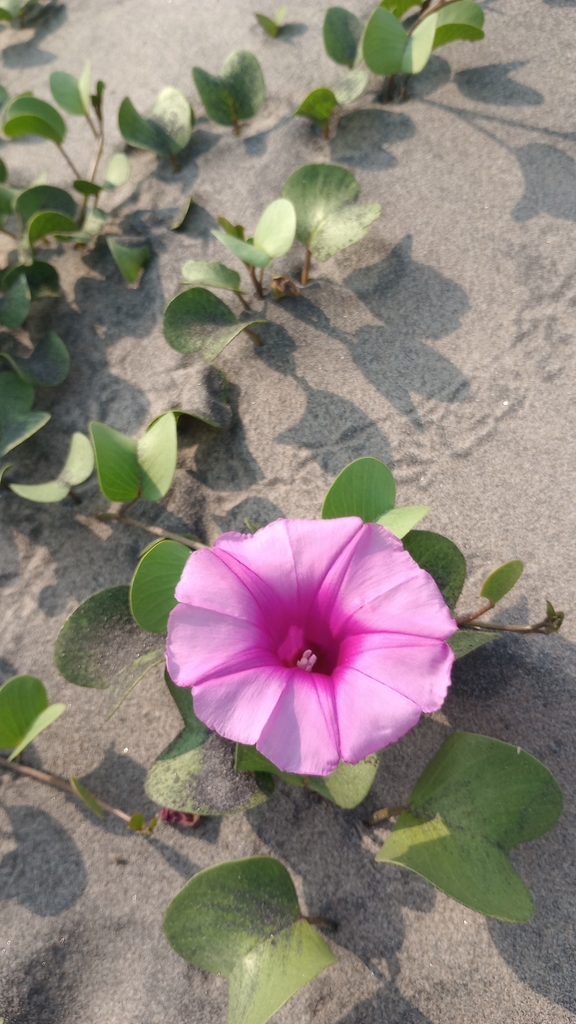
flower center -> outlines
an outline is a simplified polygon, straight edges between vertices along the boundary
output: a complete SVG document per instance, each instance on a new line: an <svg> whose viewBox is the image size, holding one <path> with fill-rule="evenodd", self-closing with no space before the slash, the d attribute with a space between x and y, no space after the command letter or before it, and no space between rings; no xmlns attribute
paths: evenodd
<svg viewBox="0 0 576 1024"><path fill-rule="evenodd" d="M314 622L304 627L293 625L289 627L276 649L279 660L286 667L295 667L307 672L313 672L330 676L338 663L339 645L327 630L323 632Z"/></svg>
<svg viewBox="0 0 576 1024"><path fill-rule="evenodd" d="M296 667L297 667L311 673L317 660L317 656L309 649L304 651L300 659L296 663Z"/></svg>

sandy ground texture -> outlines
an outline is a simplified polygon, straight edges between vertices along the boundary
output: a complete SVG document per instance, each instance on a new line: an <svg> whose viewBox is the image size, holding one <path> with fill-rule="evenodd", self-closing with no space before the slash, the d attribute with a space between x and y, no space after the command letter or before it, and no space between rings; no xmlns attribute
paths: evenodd
<svg viewBox="0 0 576 1024"><path fill-rule="evenodd" d="M178 175L149 153L134 152L131 182L105 200L122 232L147 236L154 254L138 291L125 287L103 242L89 253L52 249L64 295L34 306L32 338L52 327L64 338L73 358L69 380L54 390L38 390L36 406L53 413L49 425L14 454L21 482L48 480L62 461L69 433L96 418L135 435L159 412L184 404L219 410L219 375L169 349L162 336L162 309L176 291L185 259L220 259L223 251L209 233L220 214L251 227L294 169L313 160L340 162L357 174L364 201L380 201L383 213L364 242L313 268L312 283L300 299L256 304L268 318L260 350L243 334L218 360L230 383L231 428L221 433L193 424L182 432L176 486L160 508L140 503L134 515L211 539L249 517L265 524L279 515L317 517L327 485L351 459L368 454L386 461L397 477L400 504L431 504L429 527L449 534L467 554L470 576L461 606L472 609L483 575L510 557L526 560L526 572L500 614L520 624L541 618L545 596L569 613L560 637L509 637L460 663L445 708L387 751L373 792L362 807L344 813L316 796L279 785L275 799L245 815L209 820L193 834L162 825L148 841L36 783L0 773L0 1013L8 1024L221 1024L226 1018L226 983L181 961L162 938L162 915L170 899L198 869L231 858L270 852L288 865L306 911L339 920L333 947L340 958L273 1018L280 1024L560 1024L576 1020L574 821L574 535L574 369L576 150L573 83L576 60L575 0L488 0L485 42L446 46L412 84L408 103L378 106L373 90L340 118L328 140L292 113L308 90L339 78L322 48L323 5L290 0L288 32L274 42L257 27L249 0L66 0L33 30L0 29L2 81L11 93L28 89L48 99L48 75L57 68L79 74L87 57L106 84L107 153L121 146L115 112L126 93L145 112L163 85L174 84L190 97L199 120ZM142 790L146 770L181 726L159 674L146 679L109 722L107 694L81 690L63 681L52 664L52 646L64 618L84 599L102 587L128 582L147 538L133 529L95 524L88 514L108 507L93 479L81 488L82 505L34 506L5 491L0 495L1 681L16 673L36 673L69 710L24 756L27 763L76 777L123 809L154 813ZM553 833L514 852L512 860L536 896L537 916L524 927L489 921L444 897L414 875L373 862L385 832L360 825L368 810L404 801L423 766L452 727L484 733L522 745L552 768L565 793L565 813ZM267 103L239 139L204 118L189 72L194 63L216 72L229 52L240 47L256 52L267 80ZM32 140L0 147L14 183L23 185L45 169L52 184L70 185L67 167L52 144ZM88 128L72 118L68 149L83 168L90 161ZM192 192L196 204L181 233L167 227L183 199ZM280 263L284 272L298 274L302 253L297 248ZM371 12L364 0L347 0L360 16Z"/></svg>

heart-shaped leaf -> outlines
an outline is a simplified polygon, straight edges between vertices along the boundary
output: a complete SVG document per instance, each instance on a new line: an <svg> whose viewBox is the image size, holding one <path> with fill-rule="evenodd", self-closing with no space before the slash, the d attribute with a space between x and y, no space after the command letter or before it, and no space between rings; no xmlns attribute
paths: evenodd
<svg viewBox="0 0 576 1024"><path fill-rule="evenodd" d="M163 324L164 337L170 346L180 352L187 353L202 351L205 359L208 363L216 358L237 335L247 328L266 322L261 319L239 322L230 308L216 296L204 288L197 287L186 290L175 297L166 308Z"/></svg>
<svg viewBox="0 0 576 1024"><path fill-rule="evenodd" d="M90 422L90 430L95 450L97 471L101 490L110 501L132 501L139 497L152 501L159 501L171 487L176 467L177 449L176 418L172 412L168 412L151 423L143 437L137 440L127 436L105 424L94 421Z"/></svg>
<svg viewBox="0 0 576 1024"><path fill-rule="evenodd" d="M49 81L51 93L56 102L68 113L74 115L87 115L90 108L90 62L87 63L79 80L67 72L56 71L51 74Z"/></svg>
<svg viewBox="0 0 576 1024"><path fill-rule="evenodd" d="M343 249L362 240L368 232L370 226L381 214L381 205L377 203L347 207L326 217L319 226L315 233L310 246L311 252L320 262L324 262Z"/></svg>
<svg viewBox="0 0 576 1024"><path fill-rule="evenodd" d="M34 400L34 390L32 386L24 382L13 372L0 373L0 458L28 438L46 424L50 418L49 413L31 411Z"/></svg>
<svg viewBox="0 0 576 1024"><path fill-rule="evenodd" d="M12 761L43 731L57 719L65 710L65 704L59 703L49 706L46 688L37 677L22 675L10 678L0 689L0 749L14 748L8 760Z"/></svg>
<svg viewBox="0 0 576 1024"><path fill-rule="evenodd" d="M239 122L253 117L261 107L265 98L265 85L261 69L256 57L247 51L239 50L229 56L222 67L219 76L214 76L198 67L194 67L192 72L195 84L209 118L219 124L230 126L238 126Z"/></svg>
<svg viewBox="0 0 576 1024"><path fill-rule="evenodd" d="M28 500L45 503L52 503L61 501L67 496L71 488L84 482L92 474L94 467L94 454L92 446L88 438L80 432L75 432L72 436L68 455L62 469L55 480L42 484L31 485L11 484L9 488L21 497Z"/></svg>
<svg viewBox="0 0 576 1024"><path fill-rule="evenodd" d="M191 285L239 292L241 283L239 274L235 271L218 262L204 262L189 260L182 268L182 275L184 282Z"/></svg>
<svg viewBox="0 0 576 1024"><path fill-rule="evenodd" d="M281 771L253 747L238 744L236 754L236 767L243 771L268 772L295 786L308 788L320 794L342 808L350 809L359 805L368 795L377 773L380 761L380 754L373 754L354 766L343 762L327 777L300 775Z"/></svg>
<svg viewBox="0 0 576 1024"><path fill-rule="evenodd" d="M332 7L326 12L323 29L323 35L325 48L328 55L335 62L352 68L356 60L359 45L362 35L362 23L352 12L340 7Z"/></svg>
<svg viewBox="0 0 576 1024"><path fill-rule="evenodd" d="M500 638L501 634L494 632L466 629L459 629L446 641L454 652L456 660L463 657L482 646Z"/></svg>
<svg viewBox="0 0 576 1024"><path fill-rule="evenodd" d="M25 93L8 101L3 110L3 131L7 138L18 138L29 134L33 134L50 140L60 145L66 136L66 125L58 111L48 103Z"/></svg>
<svg viewBox="0 0 576 1024"><path fill-rule="evenodd" d="M125 184L129 180L131 173L131 166L128 157L122 153L115 153L110 159L106 169L103 187L104 190L111 191Z"/></svg>
<svg viewBox="0 0 576 1024"><path fill-rule="evenodd" d="M70 364L70 356L64 343L55 332L50 332L36 347L31 355L27 358L12 356L4 352L0 352L0 358L4 358L10 364L21 380L30 385L54 386L60 384L68 375Z"/></svg>
<svg viewBox="0 0 576 1024"><path fill-rule="evenodd" d="M272 857L252 857L220 864L197 873L170 902L164 918L164 931L169 943L180 956L202 969L229 978L228 1024L263 1024L301 988L336 960L325 940L302 918L294 886L286 868Z"/></svg>
<svg viewBox="0 0 576 1024"><path fill-rule="evenodd" d="M401 72L404 53L408 40L408 35L402 24L392 12L383 6L378 6L367 23L363 39L363 59L370 70L379 75L391 75Z"/></svg>
<svg viewBox="0 0 576 1024"><path fill-rule="evenodd" d="M410 811L402 813L376 860L401 864L416 872L456 900L481 913L501 920L523 922L533 917L534 906L531 894L510 863L506 852L522 843L537 838L553 827L562 812L562 796L555 779L546 767L519 747L488 737L466 733L453 733L444 743L422 774L410 796Z"/></svg>
<svg viewBox="0 0 576 1024"><path fill-rule="evenodd" d="M363 68L357 68L350 71L337 81L333 88L333 93L338 104L345 105L353 102L361 96L367 86L369 77L367 71Z"/></svg>
<svg viewBox="0 0 576 1024"><path fill-rule="evenodd" d="M390 470L380 461L371 457L366 457L355 460L342 470L329 489L324 500L322 511L322 519L329 519L350 516L358 516L365 522L373 522L395 506L395 482Z"/></svg>
<svg viewBox="0 0 576 1024"><path fill-rule="evenodd" d="M224 230L214 229L210 232L231 252L246 264L263 268L267 267L271 261L271 257L261 249L256 247L252 240L246 241L240 239Z"/></svg>
<svg viewBox="0 0 576 1024"><path fill-rule="evenodd" d="M280 30L288 9L286 6L282 6L276 13L273 19L263 14L255 13L255 16L258 22L271 37L276 38Z"/></svg>
<svg viewBox="0 0 576 1024"><path fill-rule="evenodd" d="M9 285L0 301L0 324L11 329L15 329L22 325L29 314L31 303L31 293L25 273L20 273L16 278L13 283Z"/></svg>
<svg viewBox="0 0 576 1024"><path fill-rule="evenodd" d="M379 524L384 526L397 537L401 539L417 525L430 511L430 506L416 506L412 507L406 507L394 508L387 512L376 520Z"/></svg>
<svg viewBox="0 0 576 1024"><path fill-rule="evenodd" d="M52 211L43 211L32 216L27 225L27 231L28 241L31 247L39 240L51 235L66 234L64 235L74 234L77 229L76 222L71 218L61 213Z"/></svg>
<svg viewBox="0 0 576 1024"><path fill-rule="evenodd" d="M130 604L133 617L142 628L151 633L165 633L167 629L168 615L177 604L174 594L175 589L190 554L190 549L179 543L169 540L160 540L143 555L134 574L130 589Z"/></svg>
<svg viewBox="0 0 576 1024"><path fill-rule="evenodd" d="M380 204L356 206L346 205L356 203L359 195L359 186L353 174L341 166L328 164L310 164L300 168L289 177L283 189L283 196L292 202L296 211L297 221L296 236L319 260L324 261L341 249L362 239L367 233L369 225L380 215Z"/></svg>
<svg viewBox="0 0 576 1024"><path fill-rule="evenodd" d="M486 579L483 584L479 595L488 599L492 604L496 604L515 586L523 572L524 568L524 563L519 560L512 560L502 565L491 573Z"/></svg>
<svg viewBox="0 0 576 1024"><path fill-rule="evenodd" d="M63 214L74 220L77 214L77 204L69 193L62 189L52 186L42 184L31 187L20 192L14 204L14 208L26 224L35 214L44 211L51 211Z"/></svg>
<svg viewBox="0 0 576 1024"><path fill-rule="evenodd" d="M160 92L148 118L143 118L135 109L129 98L124 99L119 107L118 120L120 131L126 142L134 147L151 151L162 157L171 157L181 151L189 142L194 124L194 116L191 106L180 91L171 87L166 87Z"/></svg>
<svg viewBox="0 0 576 1024"><path fill-rule="evenodd" d="M281 198L272 202L264 211L260 218L255 231L253 241L256 248L262 250L272 259L285 255L293 245L296 231L296 214L293 204L285 198Z"/></svg>
<svg viewBox="0 0 576 1024"><path fill-rule="evenodd" d="M442 535L429 531L412 530L403 537L403 545L419 566L430 574L437 584L449 608L454 609L463 587L466 576L466 562L462 553L452 541Z"/></svg>
<svg viewBox="0 0 576 1024"><path fill-rule="evenodd" d="M458 0L458 2L446 5L438 11L436 28L433 45L434 49L458 39L473 41L481 40L485 36L482 28L484 21L484 13L482 7L473 0Z"/></svg>
<svg viewBox="0 0 576 1024"><path fill-rule="evenodd" d="M57 637L54 654L56 666L65 679L79 686L111 690L113 713L131 691L151 669L163 664L165 659L164 646L158 646L157 638L142 631L131 616L128 586L117 586L96 593L80 605L65 622Z"/></svg>
<svg viewBox="0 0 576 1024"><path fill-rule="evenodd" d="M107 236L106 241L112 256L125 281L130 284L134 284L139 281L151 257L151 251L148 244L128 244L118 241L114 236Z"/></svg>
<svg viewBox="0 0 576 1024"><path fill-rule="evenodd" d="M428 62L432 51L438 18L438 13L431 13L420 22L409 35L403 56L401 70L406 74L416 74L423 70Z"/></svg>
<svg viewBox="0 0 576 1024"><path fill-rule="evenodd" d="M7 290L22 273L26 276L32 300L45 297L57 297L60 293L59 278L56 270L51 264L40 261L35 261L28 265L17 265L6 270L2 276L2 289Z"/></svg>
<svg viewBox="0 0 576 1024"><path fill-rule="evenodd" d="M327 88L319 88L310 92L293 115L307 117L320 127L323 128L328 124L334 110L339 103L333 91Z"/></svg>

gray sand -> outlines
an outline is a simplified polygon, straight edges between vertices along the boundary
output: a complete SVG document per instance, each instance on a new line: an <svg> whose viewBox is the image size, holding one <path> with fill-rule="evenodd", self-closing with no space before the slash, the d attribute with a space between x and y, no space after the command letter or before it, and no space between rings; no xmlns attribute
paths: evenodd
<svg viewBox="0 0 576 1024"><path fill-rule="evenodd" d="M561 637L510 637L460 663L445 708L387 751L373 792L357 810L343 813L316 796L280 785L274 799L243 816L209 820L192 834L162 825L148 842L109 818L101 822L68 797L3 771L0 780L0 1011L8 1024L219 1024L226 1019L226 982L192 968L168 948L160 926L167 902L196 870L223 860L262 852L278 856L290 869L306 912L338 919L334 948L340 960L295 997L274 1019L281 1024L555 1024L576 1020L574 848L574 538L576 531L573 467L576 172L573 72L576 55L576 9L573 0L498 0L486 5L486 41L445 47L413 85L411 101L382 108L367 95L341 118L329 143L292 112L310 88L335 81L340 72L322 52L323 6L291 0L289 34L273 42L255 25L249 0L99 0L94 5L68 0L34 30L2 29L2 81L11 93L29 89L48 99L48 74L57 68L79 74L87 56L107 86L107 151L120 146L114 113L126 92L143 112L166 83L181 87L202 114L189 74L194 62L215 72L230 51L244 46L260 58L268 87L267 103L239 140L201 116L179 175L147 153L132 153L132 180L107 202L128 235L139 229L149 238L154 255L138 291L125 288L103 243L90 253L52 251L65 294L34 307L33 338L51 327L63 336L73 356L69 380L55 390L38 391L37 406L52 411L50 425L15 453L20 481L47 480L62 462L68 434L96 418L136 435L154 415L180 402L217 409L216 375L172 351L162 339L161 318L185 260L223 257L209 230L220 213L251 227L294 169L306 162L330 160L350 166L361 184L363 201L381 201L384 213L366 241L313 269L313 284L299 301L268 302L261 351L242 335L218 361L231 381L232 427L222 434L193 425L183 433L176 485L161 509L141 504L134 514L211 539L244 520L318 515L327 485L351 458L372 454L394 468L401 504L431 504L428 527L450 535L468 556L470 577L461 606L473 608L483 575L507 558L523 558L528 568L501 614L518 624L541 618L545 596L569 612ZM81 488L83 505L35 506L5 492L0 496L1 676L35 672L68 708L66 715L25 753L27 763L77 777L125 810L154 813L142 790L146 769L181 727L159 673L146 679L109 723L107 695L66 684L52 665L52 647L61 624L79 602L105 586L128 582L147 538L135 530L97 525L86 516L107 506L93 480ZM536 896L537 916L524 927L489 921L446 898L414 875L373 862L386 831L360 825L368 810L402 801L450 727L485 733L522 745L552 768L565 793L566 811L553 833L516 851L512 860ZM33 140L1 146L14 182L24 184L45 168L52 184L70 184L66 166L52 145ZM88 163L88 130L75 119L68 148L80 164ZM171 233L166 225L190 191L197 202L183 232ZM302 256L296 248L281 269L297 274ZM350 0L348 5L365 17L371 6Z"/></svg>

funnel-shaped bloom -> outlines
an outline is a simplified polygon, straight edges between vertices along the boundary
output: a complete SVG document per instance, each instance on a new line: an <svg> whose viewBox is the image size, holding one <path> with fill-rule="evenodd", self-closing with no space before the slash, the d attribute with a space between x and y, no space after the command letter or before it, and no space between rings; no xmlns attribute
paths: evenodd
<svg viewBox="0 0 576 1024"><path fill-rule="evenodd" d="M229 739L254 746L283 771L326 776L342 761L355 763L399 738L416 724L422 712L436 711L444 701L449 684L453 653L445 641L457 628L435 582L404 549L402 543L384 527L352 517L332 520L279 520L249 536L229 532L219 537L213 548L191 554L175 592L178 603L168 618L167 670L176 685L192 687L195 713L207 726Z"/></svg>

